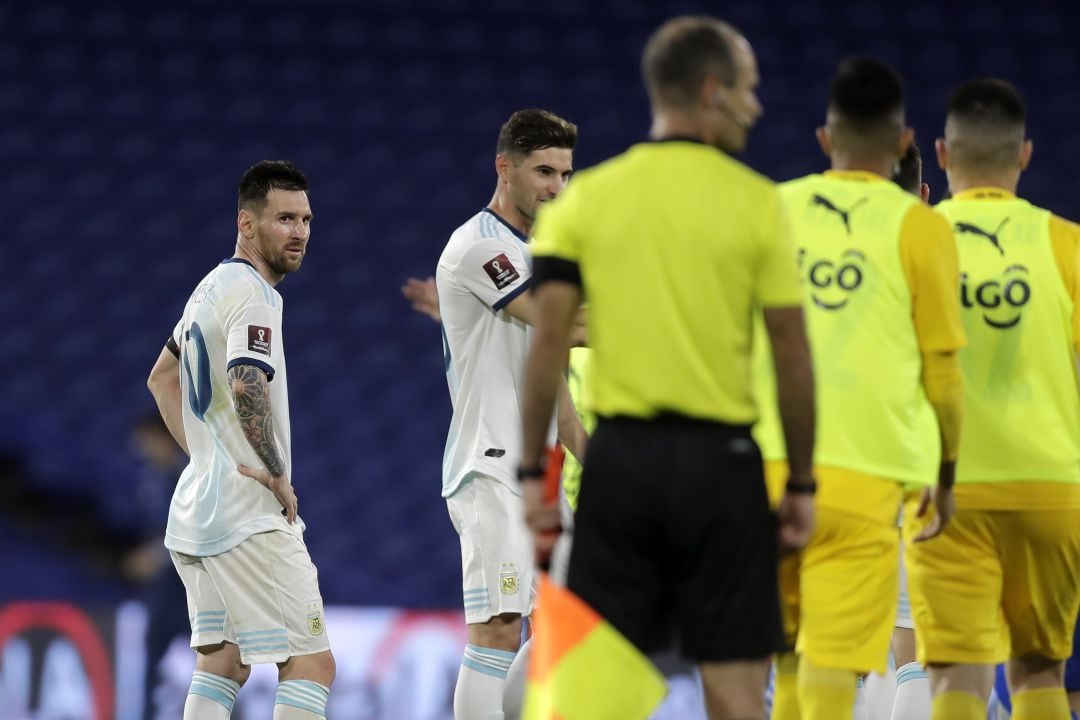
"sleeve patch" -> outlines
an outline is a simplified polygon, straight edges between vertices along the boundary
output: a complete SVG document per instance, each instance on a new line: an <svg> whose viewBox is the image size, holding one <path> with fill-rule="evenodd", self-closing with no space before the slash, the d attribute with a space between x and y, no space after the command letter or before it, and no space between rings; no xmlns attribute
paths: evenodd
<svg viewBox="0 0 1080 720"><path fill-rule="evenodd" d="M495 285L498 290L502 290L520 278L520 276L516 269L505 254L501 253L494 258L483 265L484 269Z"/></svg>
<svg viewBox="0 0 1080 720"><path fill-rule="evenodd" d="M271 354L271 329L268 327L252 325L248 325L248 350L270 356Z"/></svg>

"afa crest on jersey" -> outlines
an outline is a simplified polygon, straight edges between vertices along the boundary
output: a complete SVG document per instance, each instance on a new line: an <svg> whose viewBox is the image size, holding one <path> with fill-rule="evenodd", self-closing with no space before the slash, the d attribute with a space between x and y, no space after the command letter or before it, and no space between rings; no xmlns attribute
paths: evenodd
<svg viewBox="0 0 1080 720"><path fill-rule="evenodd" d="M519 580L518 573L515 566L512 564L503 564L500 574L500 591L504 594L510 595L515 594L519 591Z"/></svg>

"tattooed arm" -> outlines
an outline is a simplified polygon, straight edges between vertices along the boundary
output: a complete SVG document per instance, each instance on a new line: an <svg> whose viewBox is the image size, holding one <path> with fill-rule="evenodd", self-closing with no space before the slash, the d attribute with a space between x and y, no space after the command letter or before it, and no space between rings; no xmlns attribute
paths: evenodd
<svg viewBox="0 0 1080 720"><path fill-rule="evenodd" d="M258 481L272 491L282 505L289 524L295 521L297 506L296 498L285 472L284 464L276 444L270 403L268 381L264 371L256 367L242 364L234 366L227 371L231 384L235 409L246 439L264 464L264 468L250 468L243 465L237 466L241 473Z"/></svg>

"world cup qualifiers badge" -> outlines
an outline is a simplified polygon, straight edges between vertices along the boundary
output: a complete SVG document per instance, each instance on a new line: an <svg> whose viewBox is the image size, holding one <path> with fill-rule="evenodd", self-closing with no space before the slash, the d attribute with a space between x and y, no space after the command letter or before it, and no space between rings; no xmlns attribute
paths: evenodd
<svg viewBox="0 0 1080 720"><path fill-rule="evenodd" d="M269 356L271 355L271 329L267 327L248 325L248 350Z"/></svg>

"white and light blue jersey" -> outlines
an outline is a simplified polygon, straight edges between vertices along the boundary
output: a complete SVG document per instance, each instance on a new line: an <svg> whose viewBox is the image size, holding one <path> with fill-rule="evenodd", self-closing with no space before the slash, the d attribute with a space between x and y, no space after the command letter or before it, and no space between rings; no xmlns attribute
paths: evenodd
<svg viewBox="0 0 1080 720"><path fill-rule="evenodd" d="M282 507L270 490L236 470L239 463L256 468L264 466L247 440L236 415L228 370L237 364L253 365L267 374L275 440L287 474L291 479L291 449L287 380L281 331L282 297L246 260L234 258L222 262L201 281L187 302L182 318L172 336L180 351L181 398L184 428L191 458L176 487L170 504L165 543L168 549L193 556L213 556L227 551L254 534L278 529L301 534L304 524L289 525L281 514Z"/></svg>
<svg viewBox="0 0 1080 720"><path fill-rule="evenodd" d="M521 453L521 404L529 325L511 316L504 308L530 286L531 262L527 238L486 207L453 232L437 264L436 281L442 319L444 363L453 411L444 454L442 496L449 497L470 472L481 472L506 483L517 494L516 469Z"/></svg>

